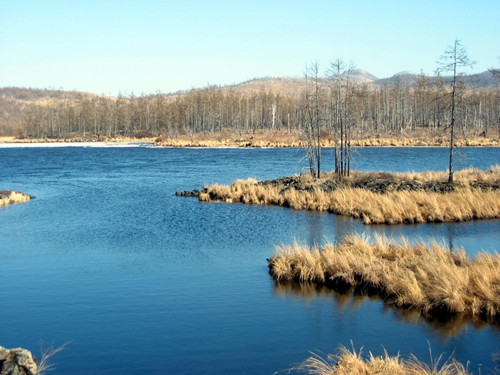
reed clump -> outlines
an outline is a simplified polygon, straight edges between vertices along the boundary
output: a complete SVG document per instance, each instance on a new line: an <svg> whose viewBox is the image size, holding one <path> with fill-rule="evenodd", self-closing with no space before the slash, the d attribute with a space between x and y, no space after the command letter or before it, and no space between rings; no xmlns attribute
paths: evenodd
<svg viewBox="0 0 500 375"><path fill-rule="evenodd" d="M335 173L323 173L321 178L314 179L307 174L260 182L253 179L239 180L229 186L214 185L205 187L199 196L201 201L221 201L232 203L266 204L283 206L299 210L321 211L361 218L365 224L388 224L463 221L500 218L500 166L495 166L486 171L471 169L455 172L455 183L448 183L446 172L397 173L373 172L354 172L348 177L339 178Z"/></svg>
<svg viewBox="0 0 500 375"><path fill-rule="evenodd" d="M2 206L6 206L10 204L18 203L22 203L28 201L33 198L33 196L19 192L8 190L3 190L5 191L0 191L0 207Z"/></svg>
<svg viewBox="0 0 500 375"><path fill-rule="evenodd" d="M436 243L411 245L403 238L399 241L392 241L378 236L373 243L360 236L348 236L342 243L335 245L329 243L320 248L316 247L310 248L296 244L278 246L268 262L270 275L278 282L288 282L311 283L327 286L339 292L351 292L379 296L386 303L398 308L415 310L427 318L443 318L448 319L459 315L474 320L500 323L500 254L483 252L470 259L463 249L451 251Z"/></svg>
<svg viewBox="0 0 500 375"><path fill-rule="evenodd" d="M380 356L376 356L369 352L368 356L364 356L362 348L358 351L341 346L337 354L329 354L325 358L313 353L312 356L291 370L297 372L318 375L383 375L387 374L396 375L470 375L472 374L464 364L451 357L443 361L442 355L437 358L433 358L431 352L431 360L429 364L412 355L407 359L401 357L399 353L394 356L390 356L384 349L384 354Z"/></svg>

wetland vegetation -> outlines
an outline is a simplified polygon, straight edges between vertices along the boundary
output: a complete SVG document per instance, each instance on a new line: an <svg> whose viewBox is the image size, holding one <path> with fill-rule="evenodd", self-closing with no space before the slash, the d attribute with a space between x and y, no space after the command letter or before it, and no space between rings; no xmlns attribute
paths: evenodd
<svg viewBox="0 0 500 375"><path fill-rule="evenodd" d="M471 260L462 248L452 251L436 243L428 245L423 243L411 244L403 238L397 241L379 237L372 243L366 238L359 236L348 236L339 244L326 243L321 249L317 247L309 248L298 244L278 246L275 252L268 261L270 274L278 282L295 282L325 285L341 293L352 292L360 294L376 295L383 299L386 304L399 308L419 311L421 315L427 318L439 317L446 320L461 314L474 320L481 319L485 321L498 324L500 320L500 253L480 252Z"/></svg>
<svg viewBox="0 0 500 375"><path fill-rule="evenodd" d="M200 201L221 201L231 203L264 204L281 206L301 210L321 211L361 218L365 224L388 224L463 221L500 218L500 167L496 166L485 171L469 169L456 172L454 183L448 183L446 172L395 173L379 172L353 172L347 177L340 177L334 173L323 173L320 178L311 178L310 174L299 175L267 181L259 181L252 179L235 181L231 186L217 184L208 186L197 192Z"/></svg>
<svg viewBox="0 0 500 375"><path fill-rule="evenodd" d="M295 371L303 373L318 375L352 375L356 374L383 375L387 374L398 375L472 375L467 366L451 357L444 359L442 354L436 358L432 358L432 350L430 350L430 363L423 361L414 355L412 355L408 358L404 358L399 354L391 357L385 350L383 355L378 356L374 355L370 352L367 357L363 353L363 349L357 350L355 348L349 349L345 346L341 346L336 354L330 354L324 357L314 354L303 362L294 368L291 372Z"/></svg>

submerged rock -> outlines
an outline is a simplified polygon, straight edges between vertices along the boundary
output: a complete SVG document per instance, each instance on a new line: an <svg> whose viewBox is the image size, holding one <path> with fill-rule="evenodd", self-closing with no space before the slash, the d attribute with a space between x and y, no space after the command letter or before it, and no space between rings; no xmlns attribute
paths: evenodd
<svg viewBox="0 0 500 375"><path fill-rule="evenodd" d="M26 349L21 348L9 349L0 346L0 375L38 375L39 373L37 359L33 356L31 352Z"/></svg>

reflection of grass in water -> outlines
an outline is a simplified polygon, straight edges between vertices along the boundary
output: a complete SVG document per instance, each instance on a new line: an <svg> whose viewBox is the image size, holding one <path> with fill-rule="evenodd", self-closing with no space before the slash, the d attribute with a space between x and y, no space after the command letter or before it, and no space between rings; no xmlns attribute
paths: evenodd
<svg viewBox="0 0 500 375"><path fill-rule="evenodd" d="M438 318L448 320L453 317L462 317L494 323L500 323L500 254L483 252L476 255L474 259L469 259L463 249L451 251L435 243L428 246L424 244L410 245L404 238L399 242L392 242L378 236L373 244L360 236L348 236L340 245L327 244L320 248L305 248L297 244L279 246L268 262L270 274L279 282L291 281L324 285L344 293L351 291L356 294L379 295L387 304L406 310L413 310L430 319Z"/></svg>
<svg viewBox="0 0 500 375"><path fill-rule="evenodd" d="M500 167L496 166L484 171L469 169L455 172L455 184L448 185L446 172L396 173L371 173L353 172L350 177L339 179L334 173L324 173L321 178L314 180L308 175L296 176L270 181L259 182L253 179L235 181L231 186L216 185L205 187L198 197L202 201L222 201L230 203L237 202L252 204L264 204L284 206L299 210L323 211L363 219L365 224L390 224L436 222L468 221L478 219L491 219L500 217Z"/></svg>
<svg viewBox="0 0 500 375"><path fill-rule="evenodd" d="M301 298L308 302L320 299L326 299L334 301L338 309L345 309L351 311L361 308L363 304L370 300L380 300L379 296L356 293L353 289L346 291L339 292L324 285L319 285L315 283L287 282L276 282L274 288L275 294L285 297L290 297ZM443 338L451 338L459 335L472 323L475 329L480 329L488 324L481 320L475 320L472 322L467 318L462 315L451 316L446 319L442 319L434 318L429 316L423 317L419 311L414 309L400 309L394 310L388 306L383 310L387 313L395 314L394 319L408 324L419 325L423 323L427 324L438 334Z"/></svg>
<svg viewBox="0 0 500 375"><path fill-rule="evenodd" d="M350 350L345 347L341 347L337 354L330 354L325 357L315 354L291 370L303 373L321 375L359 375L363 374L370 375L386 374L403 375L462 375L471 374L466 366L452 358L451 356L445 360L441 354L438 358L434 358L430 349L430 363L427 363L412 355L407 359L402 358L399 354L391 357L384 349L384 354L380 356L376 356L369 352L367 357L363 355L363 350L356 351L354 347Z"/></svg>

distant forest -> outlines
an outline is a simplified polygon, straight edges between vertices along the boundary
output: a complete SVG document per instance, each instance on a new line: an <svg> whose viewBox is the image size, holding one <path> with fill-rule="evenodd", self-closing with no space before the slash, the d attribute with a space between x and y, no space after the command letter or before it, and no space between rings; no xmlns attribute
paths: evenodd
<svg viewBox="0 0 500 375"><path fill-rule="evenodd" d="M333 117L339 112L338 105L342 103L345 121L349 122L351 135L401 134L407 131L445 129L450 122L449 100L450 88L446 79L417 75L410 81L396 77L377 85L350 81L348 76L344 74L328 78L303 78L293 91L266 87L264 79L261 87L250 90L240 86L224 87L208 87L170 95L160 94L153 95L109 97L77 92L15 88L0 89L0 135L28 138L114 137L119 136L145 137L190 135L194 133L229 131L235 134L248 134L272 130L284 132L304 132L313 107L316 120L323 134L334 134L330 125L336 121ZM498 84L487 87L473 87L464 81L460 87L460 95L457 104L457 125L464 134L476 134L500 131L500 90Z"/></svg>

